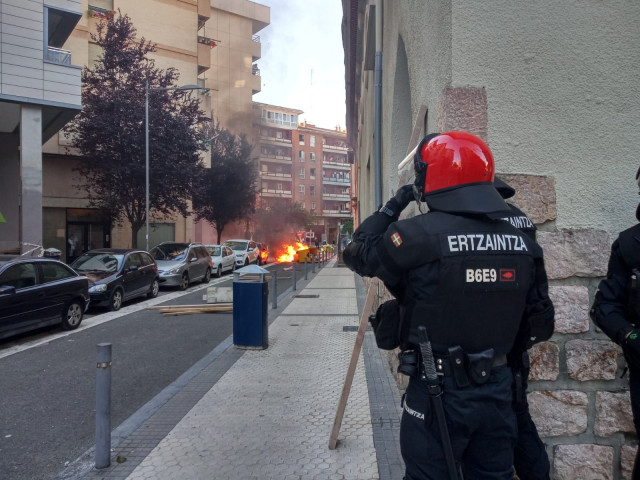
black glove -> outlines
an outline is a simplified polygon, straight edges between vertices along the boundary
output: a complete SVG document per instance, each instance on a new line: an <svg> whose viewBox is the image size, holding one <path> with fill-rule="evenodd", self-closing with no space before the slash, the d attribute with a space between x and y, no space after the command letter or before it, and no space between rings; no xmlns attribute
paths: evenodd
<svg viewBox="0 0 640 480"><path fill-rule="evenodd" d="M397 219L404 208L414 199L413 186L412 184L402 186L398 189L394 197L389 200L379 211L391 217L395 217Z"/></svg>
<svg viewBox="0 0 640 480"><path fill-rule="evenodd" d="M626 360L629 365L637 369L640 369L640 329L634 328L631 332L622 343L623 352Z"/></svg>

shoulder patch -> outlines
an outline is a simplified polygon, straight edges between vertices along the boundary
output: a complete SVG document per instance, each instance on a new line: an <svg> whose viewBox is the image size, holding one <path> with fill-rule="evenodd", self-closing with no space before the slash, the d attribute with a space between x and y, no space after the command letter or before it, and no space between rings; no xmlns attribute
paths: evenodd
<svg viewBox="0 0 640 480"><path fill-rule="evenodd" d="M398 232L394 232L391 236L391 240L394 245L394 246L399 247L403 242L401 237Z"/></svg>

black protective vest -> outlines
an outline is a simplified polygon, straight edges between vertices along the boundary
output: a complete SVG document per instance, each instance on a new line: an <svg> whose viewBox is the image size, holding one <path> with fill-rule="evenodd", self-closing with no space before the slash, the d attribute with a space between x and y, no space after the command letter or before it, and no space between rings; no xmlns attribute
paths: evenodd
<svg viewBox="0 0 640 480"><path fill-rule="evenodd" d="M501 219L508 222L516 228L524 232L534 240L536 239L536 231L537 229L535 225L524 212L517 207L509 203L506 204L509 206L510 211L508 215L500 214L490 214L489 217L496 219Z"/></svg>
<svg viewBox="0 0 640 480"><path fill-rule="evenodd" d="M492 220L485 216L463 216L437 212L425 214L395 223L386 233L383 240L386 254L384 261L392 271L404 272L406 287L403 304L406 308L401 327L401 348L408 348L419 343L418 326L425 325L435 352L446 352L448 347L459 345L468 353L479 352L493 347L497 354L506 353L511 349L525 311L527 295L534 279L534 258L541 255L541 250L527 235L503 220Z"/></svg>
<svg viewBox="0 0 640 480"><path fill-rule="evenodd" d="M636 279L629 281L627 300L627 310L631 317L631 321L636 325L640 324L640 223L618 234L618 241L620 252L624 262L629 268L629 276L635 275Z"/></svg>

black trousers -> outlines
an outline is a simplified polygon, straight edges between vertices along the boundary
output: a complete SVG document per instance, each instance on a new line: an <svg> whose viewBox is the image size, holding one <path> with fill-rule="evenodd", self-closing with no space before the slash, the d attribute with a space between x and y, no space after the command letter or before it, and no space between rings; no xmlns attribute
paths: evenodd
<svg viewBox="0 0 640 480"><path fill-rule="evenodd" d="M636 433L640 438L640 370L629 362L627 362L629 370L629 374L630 396L633 419ZM640 480L640 447L636 454L633 470L632 479L635 480Z"/></svg>
<svg viewBox="0 0 640 480"><path fill-rule="evenodd" d="M449 376L443 376L443 392L442 398L455 459L462 469L465 480L513 480L513 455L517 434L516 417L512 407L512 371L505 365L493 369L486 383L458 389L453 378ZM406 394L400 432L401 452L405 463L407 480L450 480L437 423L432 410L425 383L418 379L411 377Z"/></svg>
<svg viewBox="0 0 640 480"><path fill-rule="evenodd" d="M514 395L513 408L516 415L518 431L517 441L514 453L514 466L520 480L549 480L550 476L550 465L544 444L540 438L536 427L531 417L526 394L527 388L527 380L529 373L529 367L524 367L516 372L520 375L521 387L517 392L514 384ZM528 365L528 359L524 364Z"/></svg>

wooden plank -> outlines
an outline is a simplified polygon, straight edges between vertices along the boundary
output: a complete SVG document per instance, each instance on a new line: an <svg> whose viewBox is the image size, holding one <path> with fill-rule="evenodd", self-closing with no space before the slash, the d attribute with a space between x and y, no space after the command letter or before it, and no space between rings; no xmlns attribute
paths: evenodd
<svg viewBox="0 0 640 480"><path fill-rule="evenodd" d="M365 333L368 323L368 318L371 313L374 302L377 296L378 282L378 278L373 278L370 284L362 313L354 347L344 382L340 399L338 405L329 441L329 449L334 450L337 444L338 436L348 399L359 356L361 351Z"/></svg>

